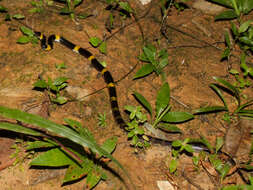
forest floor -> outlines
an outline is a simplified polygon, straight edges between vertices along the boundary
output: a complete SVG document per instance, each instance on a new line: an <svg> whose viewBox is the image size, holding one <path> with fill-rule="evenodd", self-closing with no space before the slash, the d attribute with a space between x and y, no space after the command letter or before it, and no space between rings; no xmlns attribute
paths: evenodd
<svg viewBox="0 0 253 190"><path fill-rule="evenodd" d="M58 6L44 6L42 13L30 13L29 10L33 8L29 1L19 0L1 0L1 5L7 7L10 14L21 14L26 16L23 22L48 36L52 34L59 34L74 43L89 50L101 61L105 61L117 84L117 89L120 109L125 120L128 120L128 115L123 111L125 105L139 105L132 94L136 91L142 94L154 108L157 93L162 84L161 77L154 73L141 79L133 80L135 73L144 63L137 58L141 54L144 42L153 44L159 49L166 49L169 55L169 63L163 70L171 90L171 100L172 110L189 112L200 107L210 105L222 105L220 99L208 85L214 82L213 75L234 82L234 77L228 73L229 66L239 70L239 60L231 59L229 65L227 61L220 62L221 55L224 48L224 32L231 25L225 21L214 22L214 15L208 15L191 8L180 11L172 8L165 23L167 39L160 32L162 18L158 1L144 6L137 3L132 2L131 7L136 10L137 22L134 17L123 19L117 14L114 28L110 34L105 25L108 19L109 13L104 2L91 0L85 1L75 9L75 13L82 12L94 15L85 19L81 19L75 22L65 15L58 15L58 8L63 4L54 4ZM235 172L220 183L219 178L216 174L210 175L202 163L197 169L192 163L192 156L185 154L180 156L179 165L175 175L170 174L168 169L171 158L170 147L161 145L153 145L146 150L140 150L136 153L127 138L126 133L122 131L115 122L112 115L107 89L99 90L105 87L104 81L94 68L89 65L89 61L57 43L51 52L43 51L39 44L28 44L22 45L15 42L22 34L18 28L23 25L16 21L4 21L5 15L0 13L0 105L19 109L33 113L38 113L45 98L43 93L33 90L33 84L37 81L39 76L45 79L49 77L54 79L60 76L68 77L68 87L77 88L85 95L91 94L81 101L70 101L61 106L52 104L48 107L49 113L49 119L57 123L64 124L64 118L69 118L79 121L92 132L99 143L112 136L118 136L117 148L112 155L127 169L138 190L158 190L157 181L169 181L177 189L218 189L221 185L242 183L241 177ZM0 190L71 190L84 189L84 180L70 185L60 186L64 171L58 170L29 169L29 159L22 159L26 153L21 149L17 157L9 158L17 150L12 148L16 136L6 131L1 131L0 146ZM214 145L217 137L225 137L227 129L236 123L229 124L222 120L223 113L196 116L193 120L177 125L182 131L183 138L197 138L204 136ZM109 172L107 181L102 181L93 189L98 190L113 189L118 190L127 188L115 175ZM107 55L102 54L89 44L89 38L95 36L102 38L110 36L107 40ZM106 126L102 127L98 125L98 113L106 113ZM236 105L235 99L228 94L227 99L232 110ZM252 88L247 88L242 93L252 98ZM66 64L66 69L60 69L55 66L62 63ZM19 160L13 167L13 165L18 156ZM242 125L251 125L248 121ZM253 19L251 13L248 17Z"/></svg>

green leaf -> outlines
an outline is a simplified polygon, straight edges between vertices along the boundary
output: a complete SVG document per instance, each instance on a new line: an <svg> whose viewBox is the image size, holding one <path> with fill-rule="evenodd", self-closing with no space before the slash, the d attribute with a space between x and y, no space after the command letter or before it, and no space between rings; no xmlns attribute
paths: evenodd
<svg viewBox="0 0 253 190"><path fill-rule="evenodd" d="M117 137L113 137L108 139L102 144L101 148L102 148L108 152L111 153L115 150L116 147Z"/></svg>
<svg viewBox="0 0 253 190"><path fill-rule="evenodd" d="M216 84L212 84L211 83L210 88L212 88L222 101L226 109L227 111L228 109L228 107L224 97L222 93L219 88L218 88Z"/></svg>
<svg viewBox="0 0 253 190"><path fill-rule="evenodd" d="M41 133L29 128L24 127L20 125L10 123L6 122L0 122L0 129L2 129L12 131L18 133L26 134L27 135L40 136L41 134Z"/></svg>
<svg viewBox="0 0 253 190"><path fill-rule="evenodd" d="M154 66L152 64L148 63L148 64L143 65L136 73L134 77L134 79L140 78L145 76L153 72L154 70Z"/></svg>
<svg viewBox="0 0 253 190"><path fill-rule="evenodd" d="M230 50L231 47L231 44L229 32L227 31L226 30L224 37L225 35L225 40L226 44Z"/></svg>
<svg viewBox="0 0 253 190"><path fill-rule="evenodd" d="M63 183L65 183L77 180L83 177L89 173L92 169L94 165L93 161L87 158L82 160L84 161L81 164L81 166L75 163L71 164L68 168L65 174L64 178Z"/></svg>
<svg viewBox="0 0 253 190"><path fill-rule="evenodd" d="M170 88L168 83L167 82L163 84L163 85L158 92L156 100L156 116L159 117L160 115L165 109L169 104L170 98Z"/></svg>
<svg viewBox="0 0 253 190"><path fill-rule="evenodd" d="M95 165L92 171L89 172L87 176L86 181L88 188L89 189L91 189L100 181L101 177L101 168L99 168L99 167Z"/></svg>
<svg viewBox="0 0 253 190"><path fill-rule="evenodd" d="M237 88L228 82L222 79L217 77L213 77L214 79L222 84L226 87L231 91L232 91L235 96L235 97L237 100L240 107L240 101L239 92Z"/></svg>
<svg viewBox="0 0 253 190"><path fill-rule="evenodd" d="M25 18L25 16L20 14L16 14L11 17L18 20L21 20Z"/></svg>
<svg viewBox="0 0 253 190"><path fill-rule="evenodd" d="M199 114L210 113L214 112L227 111L226 107L222 106L207 106L209 107L204 107L197 109L192 112L195 114Z"/></svg>
<svg viewBox="0 0 253 190"><path fill-rule="evenodd" d="M28 142L28 145L26 146L26 150L30 150L42 148L48 148L55 147L58 145L51 143L53 142L39 141L35 141L33 142Z"/></svg>
<svg viewBox="0 0 253 190"><path fill-rule="evenodd" d="M124 2L120 1L119 4L119 5L121 8L129 13L132 13L133 11L128 3L129 2Z"/></svg>
<svg viewBox="0 0 253 190"><path fill-rule="evenodd" d="M155 59L156 51L154 51L154 47L152 46L145 46L144 48L143 46L143 51L145 55L152 64L155 65L154 62L155 64Z"/></svg>
<svg viewBox="0 0 253 190"><path fill-rule="evenodd" d="M35 166L39 166L56 167L67 166L71 164L73 164L73 160L69 157L62 151L58 148L55 148L43 153L42 153L30 162L30 165Z"/></svg>
<svg viewBox="0 0 253 190"><path fill-rule="evenodd" d="M65 77L59 77L55 79L53 83L53 85L58 86L64 83L69 79Z"/></svg>
<svg viewBox="0 0 253 190"><path fill-rule="evenodd" d="M230 0L210 0L210 1L218 4L229 8L233 8L233 7Z"/></svg>
<svg viewBox="0 0 253 190"><path fill-rule="evenodd" d="M237 16L237 15L235 11L233 10L227 10L223 12L216 16L215 17L215 21L220 20L230 20L238 17Z"/></svg>
<svg viewBox="0 0 253 190"><path fill-rule="evenodd" d="M74 0L74 6L78 6L82 1L83 0Z"/></svg>
<svg viewBox="0 0 253 190"><path fill-rule="evenodd" d="M107 47L106 42L103 41L99 47L100 52L104 54L108 53L107 52Z"/></svg>
<svg viewBox="0 0 253 190"><path fill-rule="evenodd" d="M62 96L58 96L57 98L52 99L52 101L61 105L66 103L68 100L66 97Z"/></svg>
<svg viewBox="0 0 253 190"><path fill-rule="evenodd" d="M250 100L240 106L236 109L235 113L242 111L243 111L243 109L253 104L253 99Z"/></svg>
<svg viewBox="0 0 253 190"><path fill-rule="evenodd" d="M229 56L231 52L229 48L225 48L225 49L222 54L221 56L221 60L227 59Z"/></svg>
<svg viewBox="0 0 253 190"><path fill-rule="evenodd" d="M253 40L247 37L248 36L244 36L242 37L241 38L240 36L239 41L251 47L253 46Z"/></svg>
<svg viewBox="0 0 253 190"><path fill-rule="evenodd" d="M215 149L216 153L220 150L224 143L224 141L222 137L217 137L216 142L216 148Z"/></svg>
<svg viewBox="0 0 253 190"><path fill-rule="evenodd" d="M176 140L172 142L172 147L181 147L182 145L182 141L180 140Z"/></svg>
<svg viewBox="0 0 253 190"><path fill-rule="evenodd" d="M18 38L17 43L21 44L25 44L30 42L30 38L27 36L22 36Z"/></svg>
<svg viewBox="0 0 253 190"><path fill-rule="evenodd" d="M7 8L4 7L0 5L0 12L7 12Z"/></svg>
<svg viewBox="0 0 253 190"><path fill-rule="evenodd" d="M228 174L230 169L230 166L227 162L223 167L221 171L220 170L221 176L222 181L227 175Z"/></svg>
<svg viewBox="0 0 253 190"><path fill-rule="evenodd" d="M57 124L51 121L45 119L39 116L23 112L19 110L15 109L5 108L7 107L0 106L0 116L1 114L4 118L5 117L13 119L26 123L37 126L43 129L45 129L52 133L68 139L74 142L83 146L91 149L92 151L105 156L111 159L117 166L123 170L125 174L129 177L129 176L126 171L120 163L109 153L103 149L101 148L88 137L84 138L74 131L62 125Z"/></svg>
<svg viewBox="0 0 253 190"><path fill-rule="evenodd" d="M253 6L253 1L251 0L243 0L242 3L242 7L241 5L243 13L246 14L248 14L251 10L252 12Z"/></svg>
<svg viewBox="0 0 253 190"><path fill-rule="evenodd" d="M170 162L169 167L169 171L170 173L174 173L175 172L177 168L178 162L176 159L172 159Z"/></svg>
<svg viewBox="0 0 253 190"><path fill-rule="evenodd" d="M21 26L20 29L22 33L30 37L33 36L34 36L34 32L30 29L24 26Z"/></svg>
<svg viewBox="0 0 253 190"><path fill-rule="evenodd" d="M239 75L239 71L235 69L230 69L229 72L230 74L235 75Z"/></svg>
<svg viewBox="0 0 253 190"><path fill-rule="evenodd" d="M164 125L158 125L157 127L162 130L167 132L171 132L176 133L174 132L181 133L182 132L181 129L174 125L168 125L162 124Z"/></svg>
<svg viewBox="0 0 253 190"><path fill-rule="evenodd" d="M194 118L194 115L190 114L192 113L184 112L169 112L167 113L163 116L162 121L168 122L171 123L179 123L184 122L190 120Z"/></svg>
<svg viewBox="0 0 253 190"><path fill-rule="evenodd" d="M43 88L47 88L48 85L46 81L44 80L38 80L32 85L35 87L45 89Z"/></svg>
<svg viewBox="0 0 253 190"><path fill-rule="evenodd" d="M249 27L252 23L252 20L247 20L247 21L241 24L238 30L239 33L242 33L247 31Z"/></svg>
<svg viewBox="0 0 253 190"><path fill-rule="evenodd" d="M137 92L133 92L135 93L133 94L135 97L147 111L152 115L152 108L150 104L142 95Z"/></svg>
<svg viewBox="0 0 253 190"><path fill-rule="evenodd" d="M92 37L89 39L89 43L90 42L92 46L97 47L98 47L98 46L102 41L102 40L96 37Z"/></svg>
<svg viewBox="0 0 253 190"><path fill-rule="evenodd" d="M239 34L238 30L236 26L232 21L231 24L231 29L233 33L234 36L238 36Z"/></svg>
<svg viewBox="0 0 253 190"><path fill-rule="evenodd" d="M185 150L190 153L193 153L194 151L194 150L191 145L187 144L184 146L184 150Z"/></svg>

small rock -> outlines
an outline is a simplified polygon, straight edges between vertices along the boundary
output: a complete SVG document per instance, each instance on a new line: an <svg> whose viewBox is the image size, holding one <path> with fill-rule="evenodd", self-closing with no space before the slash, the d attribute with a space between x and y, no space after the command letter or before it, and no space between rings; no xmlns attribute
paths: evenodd
<svg viewBox="0 0 253 190"><path fill-rule="evenodd" d="M206 14L215 15L219 14L220 13L225 10L225 8L216 4L208 2L209 1L203 0L197 0L193 3L192 7L201 11Z"/></svg>
<svg viewBox="0 0 253 190"><path fill-rule="evenodd" d="M157 181L157 185L159 189L160 190L174 190L174 187L167 181Z"/></svg>
<svg viewBox="0 0 253 190"><path fill-rule="evenodd" d="M88 99L87 95L90 94L89 90L80 88L81 87L73 86L67 86L65 89L69 94L75 98L80 101L88 100L89 98Z"/></svg>
<svg viewBox="0 0 253 190"><path fill-rule="evenodd" d="M143 4L141 5L145 5L151 2L151 0L138 0Z"/></svg>

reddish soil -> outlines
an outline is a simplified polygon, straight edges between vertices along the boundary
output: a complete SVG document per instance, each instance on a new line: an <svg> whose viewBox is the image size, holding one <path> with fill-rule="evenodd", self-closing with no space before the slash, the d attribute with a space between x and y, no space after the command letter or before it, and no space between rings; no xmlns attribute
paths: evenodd
<svg viewBox="0 0 253 190"><path fill-rule="evenodd" d="M223 105L218 96L208 87L213 81L213 75L231 81L235 79L228 74L228 65L226 61L220 62L222 52L220 49L224 48L223 39L225 28L229 26L229 22L214 22L214 16L206 15L197 10L191 9L186 9L182 12L172 9L167 19L167 26L174 26L184 34L167 27L167 40L160 34L161 18L158 1L144 7L133 3L132 7L136 10L136 17L140 18L137 23L133 17L122 20L118 19L114 29L111 34L106 30L105 25L109 12L105 10L106 5L101 1L85 1L75 9L76 13L83 12L94 15L76 23L67 16L57 14L60 4L43 7L42 13L30 13L31 5L28 1L19 0L15 1L1 0L0 4L8 8L10 14L22 14L26 16L23 22L46 35L57 34L63 36L72 42L94 53L100 61L105 61L115 80L120 80L117 84L117 89L121 111L125 105L139 105L131 94L135 91L142 93L151 103L154 108L157 91L162 83L161 78L154 73L141 79L133 80L135 73L144 64L136 58L141 54L143 42L151 43L160 49L167 48L169 55L169 65L164 69L166 80L170 85L172 98L171 102L173 110L190 112L194 109L207 105ZM113 155L128 171L138 190L158 190L157 181L166 180L173 184L175 189L198 189L198 185L203 189L217 189L215 178L209 176L203 168L198 170L193 167L191 157L183 154L180 158L180 165L175 176L168 173L168 164L171 158L169 147L154 145L149 149L136 154L130 145L125 134L114 121L111 112L107 89L97 91L106 86L104 81L94 68L90 67L88 60L57 43L51 52L46 52L41 49L39 44L30 44L22 45L15 43L22 34L18 28L23 25L16 21L4 21L5 14L0 14L0 82L0 104L8 107L21 109L27 111L32 109L33 114L41 105L44 98L42 93L32 90L34 82L41 76L45 79L63 76L68 77L68 85L81 88L88 94L95 92L83 101L72 101L60 106L51 105L49 111L50 115L49 119L62 124L64 118L71 118L79 121L91 130L99 143L114 135L119 137L117 148ZM10 157L14 150L10 150L11 143L5 132L0 131L1 136L0 141L1 146L0 155L0 186L2 190L54 190L58 189L75 190L83 189L84 181L61 187L63 172L55 171L29 169L29 159L23 159L25 152L19 154L21 161L14 166L10 166L13 161ZM182 129L185 137L198 137L203 134L213 145L217 136L225 136L228 125L221 120L222 114L210 114L203 116L198 116L192 121L177 126ZM106 182L100 182L94 190L117 189L127 189L122 182L108 171L109 178ZM101 38L113 35L107 41L107 55L103 55L96 49L92 48L88 41L89 37L97 36ZM97 123L97 114L106 112L106 127L102 128ZM234 174L225 180L224 184L235 183L242 183L238 175ZM211 33L209 37L194 24L193 19ZM55 64L65 63L66 69L57 69ZM238 69L238 60L232 60L232 67ZM251 97L253 90L249 88L243 93ZM43 176L48 176L50 172L53 179L42 180ZM233 98L228 97L231 107L235 106ZM131 72L125 76L136 64L138 66ZM127 114L123 113L123 117L127 120ZM189 36L183 33L193 35L195 39ZM33 183L33 181L40 181L41 177L41 183ZM143 31L144 40L142 39L141 30ZM116 33L120 28L124 28Z"/></svg>

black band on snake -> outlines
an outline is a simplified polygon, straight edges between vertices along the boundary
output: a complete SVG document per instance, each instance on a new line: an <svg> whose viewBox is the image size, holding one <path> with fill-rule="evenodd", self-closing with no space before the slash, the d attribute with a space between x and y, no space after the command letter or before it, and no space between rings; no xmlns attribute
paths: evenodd
<svg viewBox="0 0 253 190"><path fill-rule="evenodd" d="M110 101L112 111L114 118L119 125L123 129L128 126L127 125L123 119L119 110L119 106L118 105L116 89L114 80L111 74L107 69L107 68L102 65L92 54L92 53L76 45L62 37L58 35L53 35L49 36L48 41L46 38L41 32L35 32L35 34L39 39L41 41L41 45L42 49L46 50L50 50L53 48L53 44L54 42L58 42L68 48L77 53L78 53L88 59L98 72L100 72L103 76L105 82L109 91Z"/></svg>

